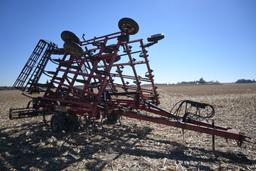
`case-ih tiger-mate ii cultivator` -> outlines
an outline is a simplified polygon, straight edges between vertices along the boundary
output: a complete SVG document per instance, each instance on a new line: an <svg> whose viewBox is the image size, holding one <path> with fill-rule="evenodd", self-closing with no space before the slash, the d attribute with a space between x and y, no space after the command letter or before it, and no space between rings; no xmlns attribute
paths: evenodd
<svg viewBox="0 0 256 171"><path fill-rule="evenodd" d="M212 135L214 141L214 136L218 136L235 140L240 144L249 138L238 132L233 132L228 128L217 126L212 123L205 122L214 116L215 112L212 105L187 100L177 103L171 112L158 107L159 103L159 98L154 81L153 71L150 67L148 57L148 48L157 43L164 38L164 34L156 34L148 37L146 42L142 39L133 40L131 37L138 32L139 28L138 24L133 20L129 18L122 18L118 24L120 31L110 34L90 39L85 39L81 40L73 33L69 31L63 31L60 36L64 42L63 48L59 48L53 43L42 40L39 41L32 54L15 82L13 86L23 91L23 94L32 98L26 108L11 108L9 114L10 119L38 116L52 114L51 123L51 129L55 132L69 131L78 129L80 118L86 119L87 121L104 120L114 123L118 121L120 116L122 116L189 130ZM54 71L46 71L46 66L52 63L56 66ZM49 80L45 83L39 83L41 76L47 76ZM39 92L38 97L30 96L28 93Z"/></svg>

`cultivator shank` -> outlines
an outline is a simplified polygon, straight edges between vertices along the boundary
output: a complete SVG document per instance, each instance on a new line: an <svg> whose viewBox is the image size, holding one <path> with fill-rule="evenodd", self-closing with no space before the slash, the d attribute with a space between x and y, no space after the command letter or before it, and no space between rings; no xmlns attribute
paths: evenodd
<svg viewBox="0 0 256 171"><path fill-rule="evenodd" d="M35 65L35 59L33 58L28 61L14 85L14 87L22 87L27 82L23 92L32 92L31 89L40 90L43 94L33 98L34 102L31 107L10 110L10 118L13 119L18 117L35 116L49 114L53 114L51 122L52 130L58 132L72 128L73 131L78 125L78 116L89 120L106 119L114 123L118 120L119 116L124 116L151 122L180 128L236 140L242 142L247 138L239 133L235 133L226 128L207 123L205 120L212 119L215 113L213 106L207 104L186 100L176 104L171 112L165 110L158 107L160 101L154 81L153 71L150 67L148 57L148 48L157 43L164 38L164 34L158 34L150 36L145 44L144 39L138 39L132 40L131 36L139 31L139 25L133 20L128 18L122 18L118 24L120 31L110 34L85 40L84 35L82 41L73 33L69 31L63 31L61 37L64 42L63 48L58 48L52 43L46 43L47 47L43 55L39 55L36 60L40 60L28 82L27 79L32 70ZM51 63L56 66L54 71L46 71L46 67L47 63ZM42 74L47 77L46 83L39 83ZM34 51L32 55L36 54L37 50ZM31 88L26 88L29 84ZM32 68L28 70L25 68Z"/></svg>

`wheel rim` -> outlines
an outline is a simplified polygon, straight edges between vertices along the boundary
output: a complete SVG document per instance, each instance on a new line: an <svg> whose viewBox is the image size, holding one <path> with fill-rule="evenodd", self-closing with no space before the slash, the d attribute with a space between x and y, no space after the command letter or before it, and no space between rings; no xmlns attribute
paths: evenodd
<svg viewBox="0 0 256 171"><path fill-rule="evenodd" d="M81 43L79 37L78 39L78 35L77 37L73 32L69 31L64 31L61 33L61 37L64 42L72 42L76 43L80 45Z"/></svg>
<svg viewBox="0 0 256 171"><path fill-rule="evenodd" d="M138 26L137 22L130 18L121 18L123 19L119 20L118 26L121 31L130 35L132 35L136 34L139 30L139 24Z"/></svg>

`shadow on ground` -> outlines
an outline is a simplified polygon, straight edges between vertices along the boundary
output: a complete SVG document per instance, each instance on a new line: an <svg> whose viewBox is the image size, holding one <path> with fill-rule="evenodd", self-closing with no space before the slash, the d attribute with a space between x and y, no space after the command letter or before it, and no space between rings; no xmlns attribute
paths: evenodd
<svg viewBox="0 0 256 171"><path fill-rule="evenodd" d="M182 161L211 162L218 162L219 158L224 158L226 162L230 163L247 164L256 164L256 161L249 160L245 155L241 154L217 151L215 155L209 150L201 148L187 147L182 144L172 141L151 138L147 135L151 134L152 129L148 127L142 127L135 125L119 125L99 127L93 127L83 128L77 132L64 135L58 137L51 132L49 130L47 126L41 123L27 123L14 127L4 128L0 129L0 170L8 170L12 168L19 170L39 169L46 170L57 170L64 169L73 165L85 168L91 170L101 170L107 164L123 155L140 156L152 158L156 159L160 158L164 158ZM159 151L154 149L152 143L152 148L143 148L143 144L138 146L136 145L141 141L156 142L170 147L164 152ZM204 170L211 170L205 166Z"/></svg>

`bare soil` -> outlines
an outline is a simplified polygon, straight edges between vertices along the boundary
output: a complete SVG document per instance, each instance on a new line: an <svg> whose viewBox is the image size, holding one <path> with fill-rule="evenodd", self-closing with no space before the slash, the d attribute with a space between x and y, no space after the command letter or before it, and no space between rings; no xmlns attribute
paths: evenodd
<svg viewBox="0 0 256 171"><path fill-rule="evenodd" d="M237 146L236 142L230 141L226 142L224 138L216 138L216 150L214 153L211 147L211 136L190 131L185 131L184 138L180 129L125 118L121 118L121 124L109 125L98 123L94 126L84 127L79 131L60 136L52 133L48 127L42 121L41 117L16 120L8 120L8 111L10 107L24 107L29 99L21 95L21 92L14 90L4 90L0 92L0 170L256 170L256 147L255 143L244 143L241 148ZM222 85L159 86L158 90L160 94L161 107L170 110L175 103L180 100L189 99L213 104L216 110L215 123L219 125L231 127L245 133L252 138L251 142L256 142L256 84L224 84Z"/></svg>

